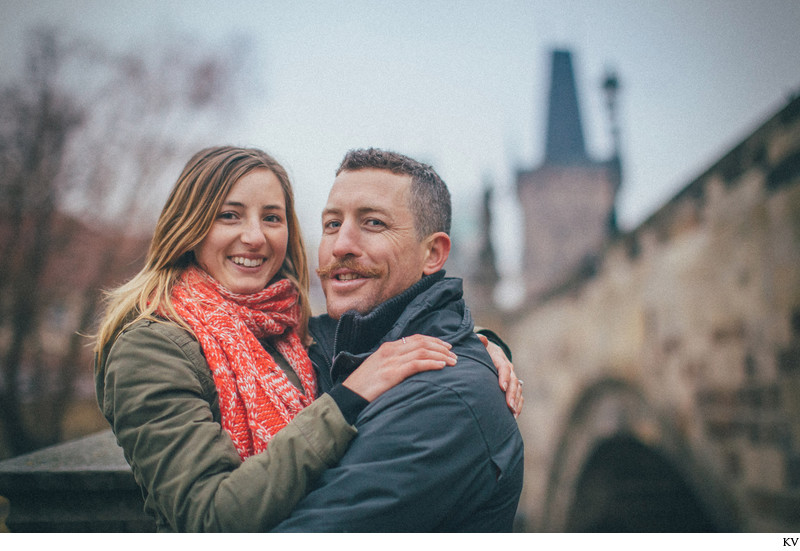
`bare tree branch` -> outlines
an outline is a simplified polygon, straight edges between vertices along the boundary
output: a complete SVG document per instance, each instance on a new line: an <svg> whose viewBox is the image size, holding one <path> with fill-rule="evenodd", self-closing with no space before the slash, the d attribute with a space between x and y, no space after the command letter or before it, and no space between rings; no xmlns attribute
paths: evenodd
<svg viewBox="0 0 800 551"><path fill-rule="evenodd" d="M167 193L166 183L194 149L211 141L221 122L229 120L236 95L235 85L244 52L235 47L214 50L181 41L177 46L118 54L85 40L68 40L49 28L31 34L25 74L19 84L0 92L0 275L0 421L7 456L57 441L61 436L64 413L72 399L76 379L82 374L90 374L88 351L82 336L91 332L96 317L102 289L118 283L138 271L147 241L140 237L152 227L155 212ZM39 425L48 429L32 432L23 412L26 399L34 407ZM26 378L33 382L28 389L22 387Z"/></svg>

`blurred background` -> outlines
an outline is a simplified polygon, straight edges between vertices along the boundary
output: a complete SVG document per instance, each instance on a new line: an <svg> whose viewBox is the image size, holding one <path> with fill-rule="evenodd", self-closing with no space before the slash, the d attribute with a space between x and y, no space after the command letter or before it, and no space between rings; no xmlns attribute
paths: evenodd
<svg viewBox="0 0 800 551"><path fill-rule="evenodd" d="M468 301L478 322L498 330L513 348L517 368L526 380L526 411L519 421L526 438L526 486L520 508L520 530L632 529L633 513L660 504L644 526L667 530L669 515L685 530L796 529L800 523L800 419L798 408L800 293L795 266L800 238L797 101L800 84L800 3L793 1L425 1L371 2L49 1L37 3L1 0L0 10L0 460L107 428L94 401L90 347L102 291L138 272L158 212L183 164L200 147L226 143L264 148L284 164L292 176L313 268L321 212L338 163L350 148L375 146L398 151L434 165L454 194L454 249L447 273L466 278ZM315 283L315 313L325 308Z"/></svg>

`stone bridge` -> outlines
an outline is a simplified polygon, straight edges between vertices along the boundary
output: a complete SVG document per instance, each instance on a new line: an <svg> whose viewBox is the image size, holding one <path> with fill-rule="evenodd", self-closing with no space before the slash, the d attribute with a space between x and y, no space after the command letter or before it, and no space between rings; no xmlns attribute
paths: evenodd
<svg viewBox="0 0 800 551"><path fill-rule="evenodd" d="M800 528L800 98L796 98L633 231L614 238L581 270L514 312L492 317L482 323L499 328L514 352L514 362L525 381L526 408L519 420L526 442L526 479L519 510L521 529L532 531L712 531L797 532Z"/></svg>

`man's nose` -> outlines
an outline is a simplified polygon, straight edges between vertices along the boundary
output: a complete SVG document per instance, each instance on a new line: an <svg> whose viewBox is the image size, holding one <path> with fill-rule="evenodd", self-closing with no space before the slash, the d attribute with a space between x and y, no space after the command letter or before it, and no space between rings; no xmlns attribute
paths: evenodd
<svg viewBox="0 0 800 551"><path fill-rule="evenodd" d="M360 234L357 224L350 222L344 221L335 235L332 253L335 257L343 257L349 255L358 256L361 254L360 241Z"/></svg>

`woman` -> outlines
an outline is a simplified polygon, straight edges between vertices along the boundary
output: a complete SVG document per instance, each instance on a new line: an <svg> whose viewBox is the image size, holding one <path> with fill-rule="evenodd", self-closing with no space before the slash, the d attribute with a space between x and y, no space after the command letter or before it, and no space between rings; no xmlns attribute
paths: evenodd
<svg viewBox="0 0 800 551"><path fill-rule="evenodd" d="M319 473L339 460L356 431L351 425L365 404L413 373L456 363L447 343L421 335L384 345L382 362L370 357L350 378L317 399L314 370L304 348L310 343L306 330L310 311L308 297L309 275L287 172L271 157L260 150L225 147L202 150L187 163L161 213L143 269L131 281L109 294L107 311L97 336L95 373L98 401L122 448L145 498L145 509L155 517L159 531L264 531L288 515Z"/></svg>

